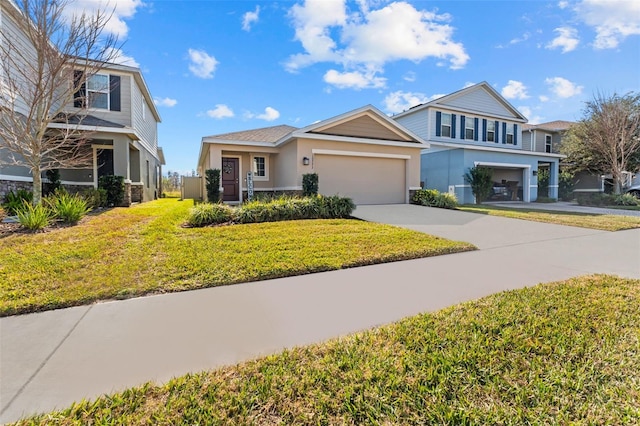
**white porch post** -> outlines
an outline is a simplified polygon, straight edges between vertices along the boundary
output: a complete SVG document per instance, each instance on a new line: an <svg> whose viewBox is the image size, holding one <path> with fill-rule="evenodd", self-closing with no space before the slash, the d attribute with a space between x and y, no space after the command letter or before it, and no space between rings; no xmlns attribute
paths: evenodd
<svg viewBox="0 0 640 426"><path fill-rule="evenodd" d="M559 161L552 161L549 166L549 197L553 199L558 199L559 179Z"/></svg>

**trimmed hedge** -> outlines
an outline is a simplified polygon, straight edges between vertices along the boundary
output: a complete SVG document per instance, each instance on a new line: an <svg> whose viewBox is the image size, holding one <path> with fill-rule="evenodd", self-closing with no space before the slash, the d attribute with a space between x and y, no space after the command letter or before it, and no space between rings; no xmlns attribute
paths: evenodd
<svg viewBox="0 0 640 426"><path fill-rule="evenodd" d="M191 208L187 222L187 226L196 227L226 223L234 223L241 224L271 222L291 220L349 218L356 206L350 198L335 196L326 196L319 195L315 196L299 198L286 196L267 201L253 201L245 203L238 207L232 207L227 205L203 203Z"/></svg>
<svg viewBox="0 0 640 426"><path fill-rule="evenodd" d="M422 189L416 191L411 200L413 204L416 204L424 206L452 209L456 209L458 206L457 198L454 194L446 193L442 193L434 189Z"/></svg>
<svg viewBox="0 0 640 426"><path fill-rule="evenodd" d="M576 199L579 205L590 206L640 206L640 200L632 195L630 194L617 194L595 193L575 193Z"/></svg>

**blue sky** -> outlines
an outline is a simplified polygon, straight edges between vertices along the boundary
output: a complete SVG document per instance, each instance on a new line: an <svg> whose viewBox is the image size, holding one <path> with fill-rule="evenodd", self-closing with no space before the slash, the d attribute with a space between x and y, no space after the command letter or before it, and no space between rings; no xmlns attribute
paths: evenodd
<svg viewBox="0 0 640 426"><path fill-rule="evenodd" d="M385 1L381 0L233 1L158 1L118 0L110 29L123 41L121 61L141 68L163 120L159 127L159 140L167 161L164 171L189 172L195 168L202 136L283 124L302 127L370 103L390 115L480 81L487 81L534 123L556 120L578 120L584 104L596 93L623 93L640 90L640 0L521 1ZM84 5L96 0L77 0Z"/></svg>

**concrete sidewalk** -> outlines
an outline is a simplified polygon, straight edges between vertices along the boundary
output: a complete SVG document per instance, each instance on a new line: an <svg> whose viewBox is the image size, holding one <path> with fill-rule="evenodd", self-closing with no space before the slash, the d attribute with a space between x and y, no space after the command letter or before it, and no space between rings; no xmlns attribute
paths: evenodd
<svg viewBox="0 0 640 426"><path fill-rule="evenodd" d="M513 289L590 273L610 273L640 279L640 229L611 233L460 212L404 205L406 206L359 206L355 215L378 221L385 221L449 238L472 242L480 247L479 251L223 287L120 301L0 319L0 422L10 422L26 415L65 407L83 398L92 398L149 381L164 382L172 377L222 366L276 352L284 348L317 342L397 320L421 312L430 311L504 290Z"/></svg>

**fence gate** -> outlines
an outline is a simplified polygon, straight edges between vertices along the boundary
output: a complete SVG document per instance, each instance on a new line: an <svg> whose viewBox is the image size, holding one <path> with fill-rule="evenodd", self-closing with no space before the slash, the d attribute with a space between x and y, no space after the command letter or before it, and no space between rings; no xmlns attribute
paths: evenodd
<svg viewBox="0 0 640 426"><path fill-rule="evenodd" d="M202 177L193 177L181 176L181 198L186 199L203 200Z"/></svg>

